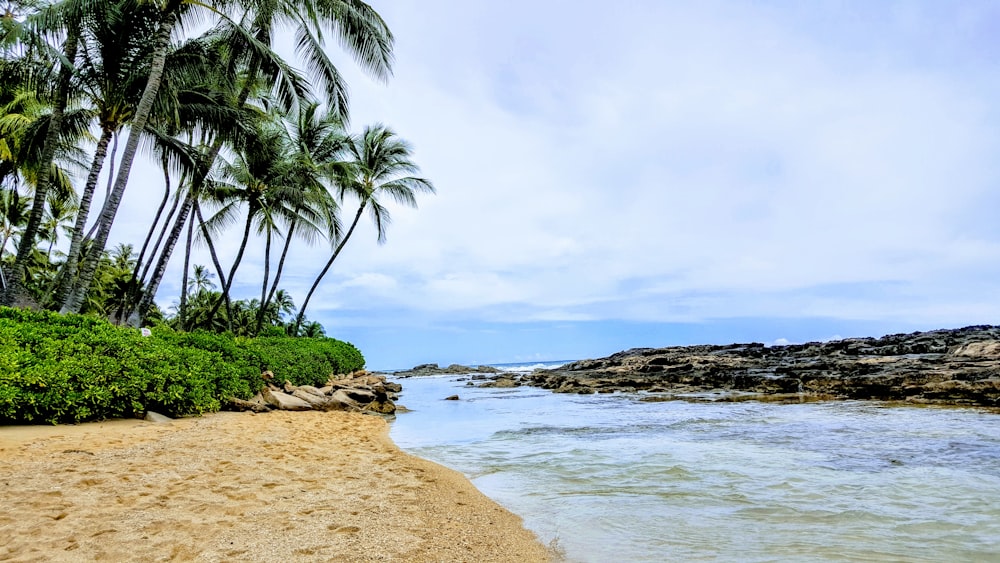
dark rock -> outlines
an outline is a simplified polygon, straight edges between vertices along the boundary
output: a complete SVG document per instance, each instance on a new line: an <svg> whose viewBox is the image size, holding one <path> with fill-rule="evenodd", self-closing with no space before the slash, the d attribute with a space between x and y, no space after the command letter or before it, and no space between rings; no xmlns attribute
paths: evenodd
<svg viewBox="0 0 1000 563"><path fill-rule="evenodd" d="M890 335L879 338L853 338L829 342L767 347L760 343L631 349L607 357L574 362L553 370L538 370L521 378L520 383L564 393L584 393L645 390L670 394L721 392L732 398L771 396L782 402L822 399L870 399L938 404L1000 406L1000 327L975 326L961 329ZM498 379L483 386L497 386Z"/></svg>
<svg viewBox="0 0 1000 563"><path fill-rule="evenodd" d="M345 388L338 391L344 393L351 399L360 403L370 403L376 399L377 395L373 390L354 388Z"/></svg>
<svg viewBox="0 0 1000 563"><path fill-rule="evenodd" d="M363 407L363 411L374 412L381 414L393 414L397 409L393 401L386 399L381 400L376 400L369 403Z"/></svg>
<svg viewBox="0 0 1000 563"><path fill-rule="evenodd" d="M477 373L481 373L492 374L499 373L499 369L489 366L478 366L474 367L457 364L452 364L445 368L441 368L436 364L422 364L411 369L394 373L393 376L402 378L422 376L443 375L463 375Z"/></svg>
<svg viewBox="0 0 1000 563"><path fill-rule="evenodd" d="M511 388L516 387L520 385L520 383L515 381L510 377L501 377L481 384L480 387L487 388Z"/></svg>
<svg viewBox="0 0 1000 563"><path fill-rule="evenodd" d="M459 400L459 396L457 395L453 395L446 397L445 400L451 400L455 401Z"/></svg>

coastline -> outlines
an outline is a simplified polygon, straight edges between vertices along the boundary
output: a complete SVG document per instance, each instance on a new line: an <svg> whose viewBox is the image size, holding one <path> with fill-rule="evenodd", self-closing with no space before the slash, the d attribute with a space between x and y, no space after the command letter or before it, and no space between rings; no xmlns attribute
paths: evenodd
<svg viewBox="0 0 1000 563"><path fill-rule="evenodd" d="M481 493L460 473L402 452L388 437L388 423L381 418L341 412L274 412L264 414L220 413L161 424L128 420L61 426L0 427L0 481L5 487L5 510L0 516L0 531L8 540L0 550L0 559L20 561L137 560L218 560L443 561L548 561L553 557L517 517Z"/></svg>

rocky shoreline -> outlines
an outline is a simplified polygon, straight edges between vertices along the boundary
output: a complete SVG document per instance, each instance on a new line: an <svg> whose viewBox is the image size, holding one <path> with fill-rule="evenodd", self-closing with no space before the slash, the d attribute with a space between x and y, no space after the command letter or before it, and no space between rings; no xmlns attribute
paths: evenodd
<svg viewBox="0 0 1000 563"><path fill-rule="evenodd" d="M1000 407L1000 326L972 326L967 328L890 335L879 338L858 338L771 347L760 343L631 349L603 358L577 361L558 368L519 375L507 373L474 375L470 384L491 387L534 386L562 393L649 392L645 400L773 400L790 402L851 399L893 401L921 404Z"/></svg>
<svg viewBox="0 0 1000 563"><path fill-rule="evenodd" d="M324 387L319 388L307 385L296 386L287 381L280 387L275 384L273 375L269 370L262 375L266 383L265 388L249 401L231 397L227 406L230 410L241 411L266 412L272 410L302 411L309 410L363 412L382 414L394 414L397 409L395 402L402 387L397 383L388 382L384 374L374 374L363 370L355 373L332 375Z"/></svg>

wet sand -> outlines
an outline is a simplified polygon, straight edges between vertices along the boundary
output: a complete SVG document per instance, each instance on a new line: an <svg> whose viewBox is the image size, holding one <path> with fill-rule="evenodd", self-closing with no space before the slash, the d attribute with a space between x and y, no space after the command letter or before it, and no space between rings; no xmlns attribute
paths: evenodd
<svg viewBox="0 0 1000 563"><path fill-rule="evenodd" d="M264 414L222 413L159 424L140 421L119 421L55 427L0 427L0 485L3 489L0 517L0 560L27 561L547 561L551 556L519 519L480 493L459 473L401 452L389 439L387 422L376 417L334 412L273 412Z"/></svg>

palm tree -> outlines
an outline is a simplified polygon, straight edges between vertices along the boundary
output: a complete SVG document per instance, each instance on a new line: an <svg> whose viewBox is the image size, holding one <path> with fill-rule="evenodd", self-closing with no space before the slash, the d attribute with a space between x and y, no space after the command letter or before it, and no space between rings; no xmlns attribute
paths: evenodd
<svg viewBox="0 0 1000 563"><path fill-rule="evenodd" d="M15 240L20 234L26 221L29 205L29 200L13 189L6 189L0 188L0 258L8 253L7 243Z"/></svg>
<svg viewBox="0 0 1000 563"><path fill-rule="evenodd" d="M304 323L301 327L301 329L297 336L308 338L317 338L325 336L325 329L319 322L313 321Z"/></svg>
<svg viewBox="0 0 1000 563"><path fill-rule="evenodd" d="M55 160L61 136L65 111L69 103L71 82L80 36L80 20L84 6L72 0L38 11L34 19L39 31L38 38L44 33L64 29L66 33L61 49L62 56L59 60L59 70L57 86L41 152L33 202L24 231L19 242L17 254L13 267L13 274L8 281L8 285L0 303L12 305L24 289L24 275L35 246L35 238L42 222L44 206L50 188L52 164Z"/></svg>
<svg viewBox="0 0 1000 563"><path fill-rule="evenodd" d="M51 261L53 246L58 242L60 231L64 234L72 232L68 225L76 213L76 206L72 201L60 200L51 200L48 205L44 215L39 236L41 240L48 242L48 246L46 252L46 257Z"/></svg>
<svg viewBox="0 0 1000 563"><path fill-rule="evenodd" d="M107 155L107 149L114 137L117 150L117 135L130 120L141 92L148 50L148 36L157 29L159 11L152 5L118 1L105 3L83 18L81 26L81 61L76 81L79 91L89 101L101 132L96 147L82 194L59 287L56 293L56 303L65 311L79 308L68 304L77 273L85 229L98 179Z"/></svg>
<svg viewBox="0 0 1000 563"><path fill-rule="evenodd" d="M184 170L187 176L197 163L195 149L175 137L179 132L198 129L205 133L232 129L239 126L239 118L226 106L226 99L216 90L225 88L224 77L218 76L220 47L216 38L197 38L172 48L166 55L157 98L144 130L136 134L135 117L149 64L149 46L145 41L157 23L149 5L137 5L129 0L122 0L109 9L109 18L115 21L101 20L87 28L87 50L81 75L91 101L96 108L102 130L102 141L113 135L117 139L118 132L127 125L131 128L130 137L138 134L150 140L164 167ZM70 260L70 271L59 291L63 312L72 312L79 306L96 266L95 253L84 260L80 276L73 277L76 261ZM94 253L101 247L100 238L108 234L119 194L113 186L95 227L97 232ZM168 179L163 199L140 251L134 279L140 283L139 267L170 195L170 184ZM84 198L91 198L104 154L96 154ZM83 239L83 227L87 218L84 209L77 219L76 234L69 255L75 256ZM134 33L115 32L123 21ZM217 81L208 82L210 76Z"/></svg>
<svg viewBox="0 0 1000 563"><path fill-rule="evenodd" d="M344 130L341 117L331 112L323 113L317 103L311 103L300 107L296 121L291 124L290 131L295 169L296 187L302 191L303 204L294 210L285 237L276 272L269 291L265 293L268 280L266 274L262 286L261 300L263 304L258 320L257 331L261 330L264 321L263 314L275 296L293 237L297 236L309 243L314 242L320 233L318 222L325 223L332 237L338 237L340 229L338 206L327 187L344 168L343 158L349 137Z"/></svg>
<svg viewBox="0 0 1000 563"><path fill-rule="evenodd" d="M229 295L237 270L242 260L253 228L265 237L265 284L272 235L277 229L280 222L290 221L295 209L301 206L301 192L295 188L295 164L290 155L289 139L285 130L274 122L262 122L257 134L247 139L247 143L232 162L223 164L221 176L231 183L216 186L213 194L223 206L209 222L217 229L233 222L242 206L246 205L246 217L240 246L222 290L223 296ZM213 309L213 315L223 303L221 299Z"/></svg>
<svg viewBox="0 0 1000 563"><path fill-rule="evenodd" d="M340 240L333 239L334 247L332 254L312 285L300 309L293 333L297 334L305 317L305 312L313 294L353 233L366 208L375 224L379 245L386 241L386 229L391 220L388 210L381 201L383 195L400 204L416 208L416 192L434 193L435 189L430 181L409 175L419 173L419 167L410 160L412 149L406 141L397 137L393 131L381 124L365 127L362 135L351 140L347 147L351 156L350 165L338 178L338 187L341 197L349 192L359 200L358 209L348 230Z"/></svg>
<svg viewBox="0 0 1000 563"><path fill-rule="evenodd" d="M297 50L304 54L309 68L333 105L346 116L346 90L334 66L323 50L318 31L325 27L333 28L342 45L369 74L380 79L386 79L391 71L393 38L385 23L371 7L359 0L257 0L248 4L242 22L246 23L246 28L224 18L224 31L230 35L233 55L231 70L243 68L248 70L245 84L238 98L239 107L245 105L253 84L257 82L259 73L264 73L278 89L280 98L288 105L305 95L305 89L294 79L297 75L269 50L273 27L291 24L296 30ZM174 247L179 238L193 201L186 201L179 215L182 220L176 223L164 247L146 292L131 322L136 323L150 306ZM192 193L198 193L221 149L222 140L216 140L203 168L192 181ZM115 210L127 180L127 166L135 155L127 147L112 197ZM151 74L146 88L156 90L159 76ZM169 33L156 42L157 52L165 47ZM168 0L168 10L180 1ZM106 220L113 220L113 211Z"/></svg>
<svg viewBox="0 0 1000 563"><path fill-rule="evenodd" d="M193 269L192 273L193 277L189 281L187 287L188 294L192 294L204 291L209 291L214 290L215 285L212 281L213 275L206 266L196 264Z"/></svg>

